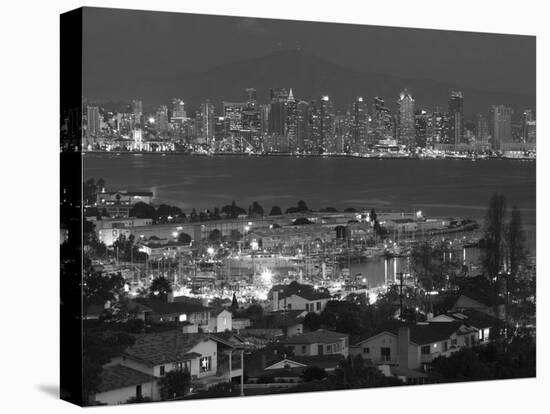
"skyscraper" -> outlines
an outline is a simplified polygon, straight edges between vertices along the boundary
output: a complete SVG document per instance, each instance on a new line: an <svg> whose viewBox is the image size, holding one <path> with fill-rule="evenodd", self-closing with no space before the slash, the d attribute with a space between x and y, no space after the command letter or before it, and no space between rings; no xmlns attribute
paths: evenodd
<svg viewBox="0 0 550 414"><path fill-rule="evenodd" d="M99 133L100 129L100 121L99 108L96 106L87 106L87 127L86 131L89 138Z"/></svg>
<svg viewBox="0 0 550 414"><path fill-rule="evenodd" d="M414 110L415 100L411 93L405 88L405 90L401 92L398 101L399 108L398 125L398 139L400 144L405 145L409 148L415 146L415 129Z"/></svg>
<svg viewBox="0 0 550 414"><path fill-rule="evenodd" d="M477 114L476 119L476 124L475 131L476 141L482 143L487 143L488 141L489 134L488 123L487 119L484 115L480 114Z"/></svg>
<svg viewBox="0 0 550 414"><path fill-rule="evenodd" d="M168 115L168 109L166 105L161 105L158 109L155 115L155 125L157 132L162 133L166 132L168 129L169 118Z"/></svg>
<svg viewBox="0 0 550 414"><path fill-rule="evenodd" d="M288 94L285 88L270 88L270 105L269 128L269 133L274 133L280 135L285 135L286 117L286 105L288 97Z"/></svg>
<svg viewBox="0 0 550 414"><path fill-rule="evenodd" d="M522 138L524 142L531 143L536 143L536 120L533 111L530 109L526 109L522 115Z"/></svg>
<svg viewBox="0 0 550 414"><path fill-rule="evenodd" d="M425 110L416 110L415 113L415 130L416 146L423 148L425 148L427 143L427 138L429 119L430 118L428 114Z"/></svg>
<svg viewBox="0 0 550 414"><path fill-rule="evenodd" d="M368 120L366 104L362 96L358 96L351 105L350 118L350 125L351 147L352 151L355 152L365 151L367 143L367 134Z"/></svg>
<svg viewBox="0 0 550 414"><path fill-rule="evenodd" d="M289 151L294 151L297 146L297 136L296 138L297 130L297 103L293 95L292 88L290 88L289 95L286 104L285 134L288 139L289 147Z"/></svg>
<svg viewBox="0 0 550 414"><path fill-rule="evenodd" d="M207 99L205 102L201 104L200 111L201 117L201 122L199 125L200 130L199 134L202 142L208 144L206 145L210 146L214 137L215 129L215 109L213 104Z"/></svg>
<svg viewBox="0 0 550 414"><path fill-rule="evenodd" d="M143 114L143 108L142 101L140 100L132 100L131 106L133 118L133 121L134 125L141 125L142 118Z"/></svg>
<svg viewBox="0 0 550 414"><path fill-rule="evenodd" d="M296 129L296 145L299 150L302 151L306 149L307 145L306 145L309 140L309 128L308 115L309 103L302 100L297 103Z"/></svg>
<svg viewBox="0 0 550 414"><path fill-rule="evenodd" d="M174 98L172 101L171 114L170 118L170 122L175 123L183 123L187 117L184 101L178 98Z"/></svg>
<svg viewBox="0 0 550 414"><path fill-rule="evenodd" d="M372 131L375 141L386 139L392 139L394 134L393 133L394 126L393 123L393 119L389 108L387 108L383 99L379 97L375 97L373 104L372 127Z"/></svg>
<svg viewBox="0 0 550 414"><path fill-rule="evenodd" d="M314 110L313 125L313 138L316 148L320 152L325 152L332 147L334 135L334 114L333 105L328 95L324 95L319 100Z"/></svg>
<svg viewBox="0 0 550 414"><path fill-rule="evenodd" d="M454 91L451 93L451 97L449 101L449 120L450 138L452 143L456 145L462 142L463 138L463 127L464 123L463 114L463 96L462 92L458 91Z"/></svg>
<svg viewBox="0 0 550 414"><path fill-rule="evenodd" d="M255 109L257 104L257 92L255 88L246 88L245 90L247 99L246 101L247 107Z"/></svg>
<svg viewBox="0 0 550 414"><path fill-rule="evenodd" d="M242 102L228 102L224 101L223 103L224 117L228 118L230 126L230 131L237 132L243 130L243 110L246 106L246 103Z"/></svg>
<svg viewBox="0 0 550 414"><path fill-rule="evenodd" d="M502 105L493 105L491 109L491 130L493 147L498 150L503 149L503 144L512 142L512 118L513 112L512 108Z"/></svg>

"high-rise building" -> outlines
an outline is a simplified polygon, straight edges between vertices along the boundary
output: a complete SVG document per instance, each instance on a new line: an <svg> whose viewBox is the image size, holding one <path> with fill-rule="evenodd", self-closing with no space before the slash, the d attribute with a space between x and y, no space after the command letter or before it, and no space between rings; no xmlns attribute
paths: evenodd
<svg viewBox="0 0 550 414"><path fill-rule="evenodd" d="M313 119L313 127L312 134L316 149L320 152L325 152L333 146L334 130L334 111L332 102L327 94L320 98L315 107Z"/></svg>
<svg viewBox="0 0 550 414"><path fill-rule="evenodd" d="M428 134L428 126L430 118L429 114L424 110L415 110L415 130L416 146L423 148L425 148L428 140L427 138Z"/></svg>
<svg viewBox="0 0 550 414"><path fill-rule="evenodd" d="M512 121L513 109L504 105L493 105L491 109L491 126L490 124L493 145L494 149L500 150L504 144L512 142Z"/></svg>
<svg viewBox="0 0 550 414"><path fill-rule="evenodd" d="M262 104L259 109L260 111L261 133L264 134L268 132L269 130L270 107L270 104Z"/></svg>
<svg viewBox="0 0 550 414"><path fill-rule="evenodd" d="M481 114L477 114L476 119L475 129L475 133L476 141L482 143L487 143L489 138L489 131L487 118L485 116Z"/></svg>
<svg viewBox="0 0 550 414"><path fill-rule="evenodd" d="M170 118L170 122L175 123L183 123L186 119L187 117L184 101L178 98L173 98L172 103Z"/></svg>
<svg viewBox="0 0 550 414"><path fill-rule="evenodd" d="M461 143L463 139L464 127L463 104L463 96L462 92L458 91L454 91L451 93L451 97L449 101L449 129L451 142L455 145Z"/></svg>
<svg viewBox="0 0 550 414"><path fill-rule="evenodd" d="M223 104L224 117L229 119L230 131L237 132L241 131L243 128L243 110L246 106L246 102L228 102L224 101Z"/></svg>
<svg viewBox="0 0 550 414"><path fill-rule="evenodd" d="M306 149L308 145L306 145L309 140L309 126L308 117L309 103L305 101L299 101L297 104L296 127L296 145L299 150L302 151Z"/></svg>
<svg viewBox="0 0 550 414"><path fill-rule="evenodd" d="M201 104L200 109L200 123L198 123L199 130L198 133L202 143L211 144L214 137L215 131L215 109L213 104L208 100L207 100Z"/></svg>
<svg viewBox="0 0 550 414"><path fill-rule="evenodd" d="M397 136L399 143L408 147L413 147L415 144L415 125L414 112L415 100L411 93L405 88L405 90L401 92L398 101L399 108L398 121L398 136Z"/></svg>
<svg viewBox="0 0 550 414"><path fill-rule="evenodd" d="M166 132L168 130L169 122L168 109L166 105L161 105L158 109L155 115L155 127L157 131L157 132L162 133Z"/></svg>
<svg viewBox="0 0 550 414"><path fill-rule="evenodd" d="M255 88L246 88L245 90L247 99L246 101L247 107L255 109L257 104L257 92Z"/></svg>
<svg viewBox="0 0 550 414"><path fill-rule="evenodd" d="M359 96L354 101L351 106L349 122L350 136L351 141L350 145L353 152L360 152L366 150L367 142L368 118L366 103L363 98L364 97Z"/></svg>
<svg viewBox="0 0 550 414"><path fill-rule="evenodd" d="M141 125L142 121L143 111L143 105L141 100L132 100L131 107L131 109L133 117L133 121L134 125Z"/></svg>
<svg viewBox="0 0 550 414"><path fill-rule="evenodd" d="M391 111L387 108L383 99L379 97L375 97L373 104L373 111L371 123L371 127L374 141L389 139L394 139L394 125L393 118L391 114Z"/></svg>
<svg viewBox="0 0 550 414"><path fill-rule="evenodd" d="M532 109L526 109L522 115L522 138L524 142L531 143L536 143L536 120Z"/></svg>
<svg viewBox="0 0 550 414"><path fill-rule="evenodd" d="M86 130L88 138L94 136L100 132L100 119L99 108L96 106L87 106L87 128Z"/></svg>
<svg viewBox="0 0 550 414"><path fill-rule="evenodd" d="M270 88L270 105L269 128L269 132L274 134L281 135L285 135L286 119L286 105L288 98L288 93L286 88Z"/></svg>
<svg viewBox="0 0 550 414"><path fill-rule="evenodd" d="M286 104L285 134L288 140L289 146L289 151L294 151L297 146L297 103L293 95L292 87L290 89L289 95Z"/></svg>

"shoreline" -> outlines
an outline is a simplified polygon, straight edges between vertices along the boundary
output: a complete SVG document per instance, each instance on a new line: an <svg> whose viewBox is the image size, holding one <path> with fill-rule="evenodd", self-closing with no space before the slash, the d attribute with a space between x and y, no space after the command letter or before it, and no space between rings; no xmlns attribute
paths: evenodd
<svg viewBox="0 0 550 414"><path fill-rule="evenodd" d="M350 154L302 154L280 153L264 153L260 154L248 153L214 153L210 154L196 153L192 153L181 151L82 151L80 155L85 156L85 155L112 154L116 156L127 155L152 155L161 156L172 155L196 157L261 157L304 158L349 158L373 160L417 160L421 161L428 160L448 160L471 161L488 161L495 160L536 162L537 157L514 157L492 156L488 157L466 156L468 157L450 155L442 157L430 157L408 156L403 155L365 156Z"/></svg>

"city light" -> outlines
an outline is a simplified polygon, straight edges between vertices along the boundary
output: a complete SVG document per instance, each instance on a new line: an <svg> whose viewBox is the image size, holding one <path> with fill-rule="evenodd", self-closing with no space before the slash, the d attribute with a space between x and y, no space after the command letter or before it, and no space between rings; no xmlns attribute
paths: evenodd
<svg viewBox="0 0 550 414"><path fill-rule="evenodd" d="M213 247L208 247L207 249L207 253L211 256L213 256L215 251Z"/></svg>

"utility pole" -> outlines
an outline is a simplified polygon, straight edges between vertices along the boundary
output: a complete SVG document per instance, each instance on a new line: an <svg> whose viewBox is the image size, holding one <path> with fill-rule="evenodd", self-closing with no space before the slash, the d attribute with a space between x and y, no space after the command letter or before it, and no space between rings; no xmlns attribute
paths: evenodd
<svg viewBox="0 0 550 414"><path fill-rule="evenodd" d="M399 273L400 281L400 285L399 289L400 291L399 295L400 303L400 318L402 318L403 312L403 272L401 272Z"/></svg>

